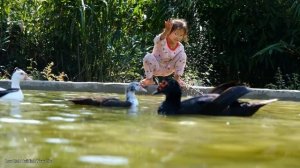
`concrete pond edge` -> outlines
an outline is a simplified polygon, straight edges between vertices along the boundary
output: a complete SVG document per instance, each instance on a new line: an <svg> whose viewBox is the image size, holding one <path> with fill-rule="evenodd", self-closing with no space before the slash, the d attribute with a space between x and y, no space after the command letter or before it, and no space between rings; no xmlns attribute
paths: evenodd
<svg viewBox="0 0 300 168"><path fill-rule="evenodd" d="M127 85L128 87L128 83L113 83L91 82L73 82L47 81L34 80L30 81L23 81L19 84L22 90L33 90L56 91L61 91L84 92L94 92L115 93L124 93ZM259 99L272 99L276 98L280 100L300 101L300 90L277 90L269 89L251 88L252 92L251 92L242 98ZM190 88L183 90L183 95L194 96L199 95L202 91L202 93L206 93L213 88L211 87L193 86ZM9 88L11 84L11 80L0 80L0 87L5 88ZM150 94L154 92L156 86L147 86L148 93L136 93L139 94Z"/></svg>

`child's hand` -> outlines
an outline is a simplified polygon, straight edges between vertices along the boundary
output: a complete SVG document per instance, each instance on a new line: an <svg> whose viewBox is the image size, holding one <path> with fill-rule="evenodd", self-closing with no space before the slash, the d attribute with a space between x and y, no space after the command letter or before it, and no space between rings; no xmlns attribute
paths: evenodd
<svg viewBox="0 0 300 168"><path fill-rule="evenodd" d="M151 85L154 85L156 83L152 80L154 79L144 79L140 81L141 86L144 87Z"/></svg>
<svg viewBox="0 0 300 168"><path fill-rule="evenodd" d="M170 32L172 28L173 24L171 20L170 19L166 21L165 22L165 30L168 32Z"/></svg>
<svg viewBox="0 0 300 168"><path fill-rule="evenodd" d="M185 82L181 79L179 75L174 75L174 79L177 81L181 88L186 88L187 86Z"/></svg>
<svg viewBox="0 0 300 168"><path fill-rule="evenodd" d="M181 88L187 88L187 86L185 82L183 80L179 79L177 81L179 84Z"/></svg>

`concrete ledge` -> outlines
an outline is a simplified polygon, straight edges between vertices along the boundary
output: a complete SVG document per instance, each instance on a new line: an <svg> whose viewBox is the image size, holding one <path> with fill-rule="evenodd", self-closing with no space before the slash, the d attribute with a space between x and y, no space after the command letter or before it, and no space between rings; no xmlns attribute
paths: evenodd
<svg viewBox="0 0 300 168"><path fill-rule="evenodd" d="M42 81L34 80L32 81L22 81L20 85L21 85L22 90L37 90L60 91L67 91L90 92L94 92L115 93L124 93L126 87L129 83L112 83L90 82L69 82L47 81ZM280 90L264 89L250 88L254 91L244 96L244 98L262 99L266 99L277 98L281 100L291 100L300 101L300 91L296 90ZM199 95L201 92L206 93L213 88L211 87L194 86L190 88L183 91L183 94L191 96ZM0 80L0 87L5 88L9 88L11 84L10 80ZM147 94L151 94L155 90L156 86L151 86L147 88L148 92ZM136 94L142 94L141 92Z"/></svg>

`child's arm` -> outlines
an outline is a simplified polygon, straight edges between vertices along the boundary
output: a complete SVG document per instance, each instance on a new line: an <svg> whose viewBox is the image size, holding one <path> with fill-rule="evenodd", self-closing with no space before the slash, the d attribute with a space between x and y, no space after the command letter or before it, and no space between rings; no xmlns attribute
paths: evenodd
<svg viewBox="0 0 300 168"><path fill-rule="evenodd" d="M176 74L175 76L174 74L174 79L178 82L180 86L184 88L185 86L186 88L186 85L184 81L182 80L180 76Z"/></svg>
<svg viewBox="0 0 300 168"><path fill-rule="evenodd" d="M178 81L179 80L181 79L179 75L175 74L177 75L174 75L174 79Z"/></svg>
<svg viewBox="0 0 300 168"><path fill-rule="evenodd" d="M165 20L165 27L164 31L160 36L160 40L162 40L166 38L169 33L170 35L171 30L173 25L171 20L167 20L166 22Z"/></svg>

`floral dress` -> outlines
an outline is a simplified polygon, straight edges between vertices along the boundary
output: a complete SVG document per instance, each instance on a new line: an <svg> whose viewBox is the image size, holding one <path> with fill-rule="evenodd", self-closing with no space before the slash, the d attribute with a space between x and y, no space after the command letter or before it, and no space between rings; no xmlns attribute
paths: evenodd
<svg viewBox="0 0 300 168"><path fill-rule="evenodd" d="M186 62L187 57L185 52L184 47L179 41L176 47L177 48L171 49L169 46L166 39L160 40L160 35L157 35L154 39L154 47L152 53L147 53L144 58L143 61L143 66L145 71L146 79L150 79L154 76L166 76L170 75L174 72L174 75L182 76L185 68Z"/></svg>

